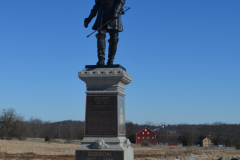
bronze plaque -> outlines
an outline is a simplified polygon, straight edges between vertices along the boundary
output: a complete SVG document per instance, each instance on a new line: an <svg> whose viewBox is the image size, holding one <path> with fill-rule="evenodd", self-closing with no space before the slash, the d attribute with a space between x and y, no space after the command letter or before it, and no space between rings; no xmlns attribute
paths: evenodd
<svg viewBox="0 0 240 160"><path fill-rule="evenodd" d="M83 151L77 150L76 153L76 160L122 160L124 159L124 155L123 151L106 151L108 150L104 151Z"/></svg>
<svg viewBox="0 0 240 160"><path fill-rule="evenodd" d="M118 118L117 103L117 95L87 95L86 112L86 116L85 123L86 121L85 128L85 136L117 136L118 132L118 121L117 116Z"/></svg>

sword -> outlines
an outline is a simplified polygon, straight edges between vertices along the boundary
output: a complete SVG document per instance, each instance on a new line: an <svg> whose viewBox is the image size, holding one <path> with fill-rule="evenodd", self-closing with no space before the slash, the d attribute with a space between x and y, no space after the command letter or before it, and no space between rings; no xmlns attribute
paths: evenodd
<svg viewBox="0 0 240 160"><path fill-rule="evenodd" d="M114 20L112 19L108 21L96 30L87 36L87 39L89 37L97 31L101 29L106 25L112 21ZM127 11L131 8L129 6L126 10L122 10L118 16L119 18L120 15L124 15L126 11Z"/></svg>

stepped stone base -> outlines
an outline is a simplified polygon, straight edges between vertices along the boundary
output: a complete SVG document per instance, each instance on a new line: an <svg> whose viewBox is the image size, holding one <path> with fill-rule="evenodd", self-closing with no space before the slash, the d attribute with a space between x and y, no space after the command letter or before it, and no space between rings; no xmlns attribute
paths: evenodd
<svg viewBox="0 0 240 160"><path fill-rule="evenodd" d="M130 147L130 144L129 140L124 137L85 137L82 142L82 146L77 149L76 152L76 160L133 160L134 158L133 153L133 149L134 148Z"/></svg>
<svg viewBox="0 0 240 160"><path fill-rule="evenodd" d="M86 83L86 95L87 93L86 102L86 108L85 123L84 138L81 143L81 147L76 150L76 160L134 160L133 148L129 146L131 145L130 141L125 137L126 133L125 120L125 92L124 94L125 86L132 81L132 77L127 73L125 68L118 65L112 66L106 66L102 67L96 66L86 66L86 68L78 74L79 78Z"/></svg>

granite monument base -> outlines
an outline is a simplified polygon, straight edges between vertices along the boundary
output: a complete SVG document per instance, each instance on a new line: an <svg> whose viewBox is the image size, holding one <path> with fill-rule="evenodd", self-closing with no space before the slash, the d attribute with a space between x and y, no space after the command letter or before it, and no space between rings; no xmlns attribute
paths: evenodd
<svg viewBox="0 0 240 160"><path fill-rule="evenodd" d="M86 109L85 121L84 138L81 143L81 147L76 150L76 160L134 160L133 149L130 145L130 141L125 137L126 133L125 122L125 93L124 95L125 86L131 82L132 78L127 72L125 68L119 65L114 66L104 66L101 68L98 66L86 66L86 68L78 74L79 78L85 82L87 86Z"/></svg>
<svg viewBox="0 0 240 160"><path fill-rule="evenodd" d="M130 144L129 140L124 137L85 137L81 143L82 145L76 151L76 160L133 160L134 158L133 153L133 149L130 145Z"/></svg>

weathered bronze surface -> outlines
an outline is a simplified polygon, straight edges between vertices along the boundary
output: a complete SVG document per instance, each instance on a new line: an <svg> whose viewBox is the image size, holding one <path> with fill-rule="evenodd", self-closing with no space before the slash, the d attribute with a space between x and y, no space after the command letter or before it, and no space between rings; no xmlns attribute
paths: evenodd
<svg viewBox="0 0 240 160"><path fill-rule="evenodd" d="M117 99L117 95L87 95L86 113L85 120L85 136L106 136L104 137L111 136L117 136L118 134L118 119Z"/></svg>
<svg viewBox="0 0 240 160"><path fill-rule="evenodd" d="M124 159L124 155L123 151L109 151L107 150L103 151L105 150L93 151L83 151L77 150L76 153L76 158L77 156L76 160L122 160Z"/></svg>
<svg viewBox="0 0 240 160"><path fill-rule="evenodd" d="M96 20L92 29L94 30L98 30L98 34L96 36L97 40L98 56L99 61L98 59L97 65L105 65L105 58L106 42L105 40L106 36L107 31L110 35L110 39L108 40L109 44L109 49L108 60L107 65L113 65L113 61L117 50L117 45L119 40L118 35L118 33L123 31L122 23L121 18L121 11L123 11L123 7L125 3L125 0L95 0L95 4L92 9L90 14L89 17L84 20L84 26L87 28L92 19L97 15L97 16ZM105 27L100 28L103 24L107 24L103 26Z"/></svg>

